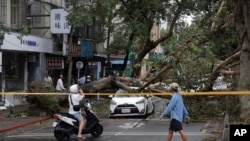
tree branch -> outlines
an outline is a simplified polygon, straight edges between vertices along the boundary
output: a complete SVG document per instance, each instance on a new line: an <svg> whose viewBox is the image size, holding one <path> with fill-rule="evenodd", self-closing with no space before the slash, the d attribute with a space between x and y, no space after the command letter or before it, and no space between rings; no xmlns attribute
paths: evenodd
<svg viewBox="0 0 250 141"><path fill-rule="evenodd" d="M226 2L227 1L223 0L222 1L218 10L214 18L213 22L211 26L211 31L215 31L214 30L216 23L217 18L218 18L221 13Z"/></svg>
<svg viewBox="0 0 250 141"><path fill-rule="evenodd" d="M167 34L158 39L153 42L154 46L156 46L160 43L166 40L172 36L173 34L173 30L177 20L178 20L179 17L181 13L181 8L180 10L178 6L178 10L177 10L173 19L171 22L168 32L169 33L165 33Z"/></svg>
<svg viewBox="0 0 250 141"><path fill-rule="evenodd" d="M236 59L239 59L241 52L238 52L234 54L226 59L220 64L219 65L215 70L210 76L205 84L205 86L202 91L208 91L212 90L212 89L214 82L220 74L221 70L223 70L225 66L226 66L231 63Z"/></svg>
<svg viewBox="0 0 250 141"><path fill-rule="evenodd" d="M236 71L224 70L220 70L220 73L224 75L233 75L238 74L236 75L240 74L240 71Z"/></svg>

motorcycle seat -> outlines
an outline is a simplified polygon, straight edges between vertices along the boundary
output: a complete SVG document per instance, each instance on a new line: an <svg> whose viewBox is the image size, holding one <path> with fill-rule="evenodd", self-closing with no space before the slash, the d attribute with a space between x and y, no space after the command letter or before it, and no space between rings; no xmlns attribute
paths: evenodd
<svg viewBox="0 0 250 141"><path fill-rule="evenodd" d="M59 113L63 116L64 116L75 119L76 120L77 120L74 116L68 113L61 113L63 112Z"/></svg>

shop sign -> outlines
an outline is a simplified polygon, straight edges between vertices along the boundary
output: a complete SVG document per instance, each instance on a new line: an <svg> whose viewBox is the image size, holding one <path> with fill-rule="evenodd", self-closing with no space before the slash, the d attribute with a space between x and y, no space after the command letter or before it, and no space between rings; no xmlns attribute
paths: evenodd
<svg viewBox="0 0 250 141"><path fill-rule="evenodd" d="M63 69L64 67L64 62L62 57L48 57L47 60L47 69Z"/></svg>
<svg viewBox="0 0 250 141"><path fill-rule="evenodd" d="M27 35L20 37L21 35L17 33L9 32L11 33L5 33L5 37L3 43L3 45L1 45L1 49L4 50L24 51L31 52L38 52L49 53L53 53L53 40L48 38L39 37L30 35Z"/></svg>
<svg viewBox="0 0 250 141"><path fill-rule="evenodd" d="M37 41L31 40L25 40L21 39L21 44L29 46L38 47L39 45L39 43L35 42Z"/></svg>
<svg viewBox="0 0 250 141"><path fill-rule="evenodd" d="M73 44L69 46L68 55L71 56L76 57L80 57L81 49L80 45L76 44Z"/></svg>
<svg viewBox="0 0 250 141"><path fill-rule="evenodd" d="M55 33L57 34L59 33L66 34L70 33L71 27L71 26L66 18L68 14L68 12L63 9L52 9L51 12L51 33Z"/></svg>

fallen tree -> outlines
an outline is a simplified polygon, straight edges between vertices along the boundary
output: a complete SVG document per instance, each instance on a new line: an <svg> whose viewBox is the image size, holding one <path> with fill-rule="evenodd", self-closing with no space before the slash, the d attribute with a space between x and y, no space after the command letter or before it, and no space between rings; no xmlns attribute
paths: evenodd
<svg viewBox="0 0 250 141"><path fill-rule="evenodd" d="M100 92L103 90L107 89L111 89L120 88L125 90L129 92L138 92L142 91L140 88L146 84L146 82L142 81L142 80L129 77L117 77L113 76L111 77L105 77L98 80L94 81L91 82L80 86L86 94L87 93L95 93ZM155 89L156 89L163 86L165 84L163 83L158 82L153 84L148 85L147 89L150 90L155 91ZM139 88L139 89L134 89L131 87L135 87L135 86Z"/></svg>

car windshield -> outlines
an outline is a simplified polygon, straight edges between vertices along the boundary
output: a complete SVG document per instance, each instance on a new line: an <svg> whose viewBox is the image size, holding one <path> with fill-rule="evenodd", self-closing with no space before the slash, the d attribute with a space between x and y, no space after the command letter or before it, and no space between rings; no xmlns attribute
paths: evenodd
<svg viewBox="0 0 250 141"><path fill-rule="evenodd" d="M131 94L132 95L127 94L128 92L122 89L120 89L116 91L115 97L137 97L141 95L137 94L139 95Z"/></svg>

